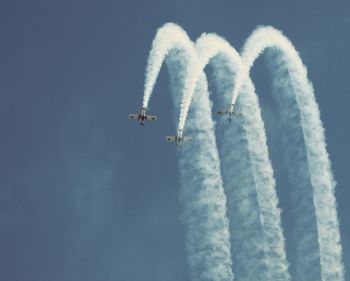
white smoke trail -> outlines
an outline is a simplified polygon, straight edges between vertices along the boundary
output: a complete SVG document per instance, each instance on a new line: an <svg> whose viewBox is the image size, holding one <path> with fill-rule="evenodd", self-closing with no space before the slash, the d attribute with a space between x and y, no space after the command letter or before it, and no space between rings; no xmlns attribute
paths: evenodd
<svg viewBox="0 0 350 281"><path fill-rule="evenodd" d="M233 281L232 264L230 249L229 230L226 205L226 197L224 193L220 171L220 163L213 129L214 125L211 115L211 104L209 100L206 80L204 75L201 76L192 105L187 127L188 132L195 134L194 144L189 147L184 146L179 152L179 157L181 181L181 197L184 210L183 219L187 229L186 242L191 278L196 281ZM194 45L183 30L174 24L166 24L158 31L152 47L146 74L146 82L144 102L144 106L147 107L151 92L164 59L165 57L171 78L172 90L175 107L179 106L182 95L178 94L184 91L185 81L197 63L197 55Z"/></svg>
<svg viewBox="0 0 350 281"><path fill-rule="evenodd" d="M270 48L276 51L276 63L274 68L275 80L274 85L284 92L275 96L281 105L281 113L288 122L284 124L289 131L286 147L287 159L294 161L288 165L291 181L293 185L295 215L296 219L295 238L297 242L296 275L296 280L308 280L340 281L344 280L339 230L334 192L335 183L333 179L329 157L326 148L323 125L320 119L320 115L313 88L307 77L307 71L294 47L286 37L280 32L271 27L259 27L252 34L245 43L242 54L242 59L246 65L248 70L253 66L255 60L265 49ZM318 245L314 242L318 240Z"/></svg>
<svg viewBox="0 0 350 281"><path fill-rule="evenodd" d="M166 23L160 28L158 30L154 39L152 43L152 47L150 51L147 63L145 81L145 87L143 101L143 107L147 107L157 78L162 65L166 57L170 51L176 48L187 49L191 58L196 58L196 54L192 42L188 37L186 33L182 28L177 25L173 23Z"/></svg>
<svg viewBox="0 0 350 281"><path fill-rule="evenodd" d="M225 106L229 107L232 103L234 105L236 101L241 85L244 77L245 71L241 58L238 52L225 40L221 37L215 34L208 34L204 33L196 40L196 48L200 63L199 70L203 70L209 63L213 59L219 56L223 56L224 60L221 61L222 65L216 65L222 68L228 64L228 66L231 70L231 76L227 76L229 80L235 80L235 84L232 88L232 101L230 105L229 103ZM195 84L198 79L193 73L188 82ZM193 88L192 85L187 88Z"/></svg>
<svg viewBox="0 0 350 281"><path fill-rule="evenodd" d="M147 108L155 83L164 60L166 58L170 51L177 48L184 49L189 53L188 62L182 71L186 71L188 74L195 73L197 78L200 74L196 51L193 46L193 42L189 39L185 31L177 25L173 23L167 23L160 28L159 28L155 37L152 43L152 47L149 56L146 69L145 84L143 103L143 107ZM185 121L190 103L191 103L192 94L188 93L193 93L196 85L194 83L191 88L186 88L189 83L185 83L185 88L182 89L183 94L186 98L181 103L178 130L183 130ZM185 75L185 77L189 77L190 75Z"/></svg>
<svg viewBox="0 0 350 281"><path fill-rule="evenodd" d="M221 144L222 174L223 172L224 187L228 197L228 207L230 222L231 242L233 263L236 280L257 280L257 276L262 280L290 280L280 219L280 211L277 206L278 202L275 190L275 183L267 149L265 132L258 101L253 84L248 79L243 91L237 101L243 115L243 122L234 122L227 126L227 120L222 120L219 124L224 135ZM240 85L236 81L241 81L244 68L240 57L236 50L220 37L214 34L204 34L195 42L202 69L209 63L214 66L214 74L219 91L225 94L223 98L227 104L238 92Z"/></svg>

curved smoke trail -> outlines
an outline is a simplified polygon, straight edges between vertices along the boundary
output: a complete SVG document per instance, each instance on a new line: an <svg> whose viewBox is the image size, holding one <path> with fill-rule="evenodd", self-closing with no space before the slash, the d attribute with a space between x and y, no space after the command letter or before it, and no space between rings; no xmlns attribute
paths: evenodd
<svg viewBox="0 0 350 281"><path fill-rule="evenodd" d="M228 212L230 220L231 243L234 271L237 280L256 280L257 276L262 280L290 280L286 258L284 240L281 227L280 212L277 206L278 202L275 190L275 182L271 165L268 155L265 132L258 101L253 84L248 79L244 90L239 97L238 104L245 121L227 125L227 120L220 121L220 128L224 135L220 148L224 186L228 199ZM196 42L197 51L203 68L209 63L213 65L218 91L223 93L226 106L237 92L237 81L242 81L242 76L244 69L241 58L234 48L222 38L214 34L203 34ZM189 80L195 81L195 77Z"/></svg>
<svg viewBox="0 0 350 281"><path fill-rule="evenodd" d="M295 206L297 253L297 280L344 280L341 259L341 250L334 192L334 183L325 146L323 129L312 87L307 78L306 70L292 44L279 32L270 27L258 28L248 39L242 53L243 65L232 48L226 42L217 49L209 42L207 47L201 46L200 42L215 35L203 35L197 42L197 51L182 29L173 24L168 24L159 30L153 43L146 72L145 93L143 106L147 107L152 90L164 59L167 58L174 93L182 92L182 100L176 93L174 96L175 104L180 104L179 128L183 130L193 94L194 97L188 123L189 129L200 135L203 145L196 144L195 148L183 150L188 154L180 153L180 172L182 176L181 193L184 201L185 219L188 229L188 237L187 244L192 275L195 280L232 280L232 271L223 269L231 264L228 249L229 245L224 205L226 201L218 168L220 164L216 149L213 122L211 118L205 122L199 122L211 114L203 68L213 57L214 72L218 79L225 82L222 89L235 82L225 93L224 97L241 106L244 119L241 125L237 123L223 131L227 143L223 143L220 151L223 156L225 186L229 196L229 211L231 218L232 241L235 260L234 269L239 272L237 278L243 280L252 280L259 278L274 280L288 280L289 276L284 251L284 241L280 227L280 212L277 206L278 201L275 192L273 174L269 160L264 128L254 87L249 78L249 72L256 58L268 47L276 51L274 86L278 90L283 90L284 94L276 97L281 105L281 119L288 123L284 124L290 135L286 152L288 161L292 161L290 172L291 181L295 186L292 200ZM231 175L236 175L241 182L234 181ZM206 232L215 239L210 239L202 233ZM221 268L215 260L223 261ZM223 70L226 63L228 74ZM190 158L197 160L194 165ZM181 56L181 49L186 55ZM197 90L194 96L197 80Z"/></svg>
<svg viewBox="0 0 350 281"><path fill-rule="evenodd" d="M235 82L230 90L232 91L231 96L232 96L231 103L233 106L235 103L242 83L244 79L243 75L245 74L245 67L238 52L225 40L217 35L212 33L208 34L204 33L196 40L196 46L197 54L199 58L199 69L198 73L193 73L192 72L187 82L191 84L186 87L189 89L193 89L198 79L198 74L202 72L207 65L211 62L216 62L215 58L220 58L223 60L220 60L222 64L215 64L215 68L226 66L225 70L230 72L231 75L227 78ZM189 93L189 96L182 98L191 100L191 93ZM231 105L228 103L224 106L228 107Z"/></svg>
<svg viewBox="0 0 350 281"><path fill-rule="evenodd" d="M198 78L200 74L196 51L193 46L193 42L189 39L185 31L177 25L172 23L167 23L157 31L157 33L152 43L152 47L150 52L146 69L145 86L143 102L143 107L147 108L155 83L162 65L169 52L174 49L185 49L188 53L188 62L185 68L188 74L192 73L196 73ZM183 131L185 122L191 101L192 95L195 89L196 84L184 83L192 86L189 88L185 86L182 90L184 98L180 105L180 113L178 129ZM186 79L190 75L185 75Z"/></svg>
<svg viewBox="0 0 350 281"><path fill-rule="evenodd" d="M336 202L334 192L335 183L332 175L331 166L325 143L324 130L320 117L318 106L315 100L313 88L307 77L307 71L294 47L286 37L279 31L271 27L258 27L246 41L242 53L242 59L248 70L252 67L255 61L268 47L275 51L273 74L274 74L274 85L279 93L274 95L280 106L280 113L284 122L285 130L288 134L288 141L285 145L290 176L290 180L293 186L292 195L294 214L296 222L295 231L295 241L297 241L296 260L296 280L310 280L339 281L344 280L341 253L340 236L336 208Z"/></svg>
<svg viewBox="0 0 350 281"><path fill-rule="evenodd" d="M147 63L145 81L143 103L143 107L147 108L154 86L162 65L165 59L170 51L177 48L187 50L190 60L196 59L196 55L194 47L192 41L188 37L186 33L182 28L177 25L173 23L166 23L160 28L158 30L154 39L152 43L152 47L150 51ZM194 62L190 62L191 65L195 64Z"/></svg>
<svg viewBox="0 0 350 281"><path fill-rule="evenodd" d="M202 74L197 85L195 96L192 103L191 110L186 129L196 135L196 140L189 149L184 148L179 153L179 158L181 181L181 195L184 212L183 216L187 231L186 245L192 280L202 280L229 281L233 280L232 263L230 248L228 220L226 214L226 197L224 193L220 171L220 163L213 129L214 125L211 115L211 104L209 98L205 76ZM146 86L144 102L144 106L147 107L152 90L148 90L150 85L154 86L158 74L165 58L170 74L174 103L176 107L181 103L181 91L189 74L193 68L192 65L197 64L197 55L194 45L183 30L174 24L167 24L158 30L150 53L149 62L146 73Z"/></svg>

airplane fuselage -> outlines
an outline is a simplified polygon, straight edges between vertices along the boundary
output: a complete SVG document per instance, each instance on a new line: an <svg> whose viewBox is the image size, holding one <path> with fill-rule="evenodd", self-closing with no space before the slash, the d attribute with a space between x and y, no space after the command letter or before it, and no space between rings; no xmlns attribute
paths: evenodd
<svg viewBox="0 0 350 281"><path fill-rule="evenodd" d="M145 119L146 121L146 116L141 114L140 116L139 114L140 125L144 125Z"/></svg>
<svg viewBox="0 0 350 281"><path fill-rule="evenodd" d="M176 139L176 143L179 144L182 142L183 142L183 137L181 137L177 136Z"/></svg>
<svg viewBox="0 0 350 281"><path fill-rule="evenodd" d="M233 113L233 112L231 109L228 113L228 119L231 124Z"/></svg>
<svg viewBox="0 0 350 281"><path fill-rule="evenodd" d="M140 125L144 125L144 123L146 119L146 109L143 108L141 111L141 113L138 118L140 121Z"/></svg>
<svg viewBox="0 0 350 281"><path fill-rule="evenodd" d="M179 131L176 137L176 141L179 145L183 140L184 142L184 137L182 135L182 131Z"/></svg>

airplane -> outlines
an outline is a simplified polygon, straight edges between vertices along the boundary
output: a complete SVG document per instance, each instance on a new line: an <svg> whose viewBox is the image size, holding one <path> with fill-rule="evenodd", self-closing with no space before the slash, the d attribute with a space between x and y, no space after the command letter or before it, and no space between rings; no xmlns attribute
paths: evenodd
<svg viewBox="0 0 350 281"><path fill-rule="evenodd" d="M235 116L239 117L243 115L242 114L238 112L234 111L234 104L230 104L232 105L228 108L230 109L224 110L220 110L219 109L218 114L222 116L227 115L228 115L228 119L230 123L232 121L232 117Z"/></svg>
<svg viewBox="0 0 350 281"><path fill-rule="evenodd" d="M140 114L129 114L129 119L134 120L139 120L141 125L143 126L145 121L153 121L157 120L157 116L147 115L147 112L148 108L142 107L141 112Z"/></svg>
<svg viewBox="0 0 350 281"><path fill-rule="evenodd" d="M183 136L183 132L182 130L178 130L178 132L177 136L166 136L166 142L175 142L179 145L181 145L182 142L192 142L193 140L193 138L191 137L187 137Z"/></svg>

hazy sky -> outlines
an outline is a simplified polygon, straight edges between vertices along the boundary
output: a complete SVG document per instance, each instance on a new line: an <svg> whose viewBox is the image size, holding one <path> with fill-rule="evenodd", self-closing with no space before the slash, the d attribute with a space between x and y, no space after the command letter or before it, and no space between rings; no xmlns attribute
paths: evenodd
<svg viewBox="0 0 350 281"><path fill-rule="evenodd" d="M350 182L348 167L350 135L348 109L350 102L348 85L350 56L348 52L350 48L350 1L268 1L198 0L96 1L87 0L33 1L1 0L0 5L0 233L0 281L78 280L151 281L159 280L168 281L189 280L184 241L185 230L180 221L181 209L178 196L179 180L175 147L164 143L164 136L175 132L167 71L162 70L150 104L151 112L159 116L159 122L141 127L127 120L127 114L139 110L142 100L145 68L149 49L157 28L168 21L176 22L184 28L194 41L202 32L215 32L223 36L239 50L247 37L257 25L269 24L283 31L292 41L309 71L309 76L314 86L326 132L328 148L338 184L336 189L345 267L350 269L350 218L349 214ZM262 59L252 73L263 108L268 106L270 96L268 75ZM285 191L277 185L281 200L280 207L285 210L289 203ZM288 239L288 217L284 216L283 224Z"/></svg>

